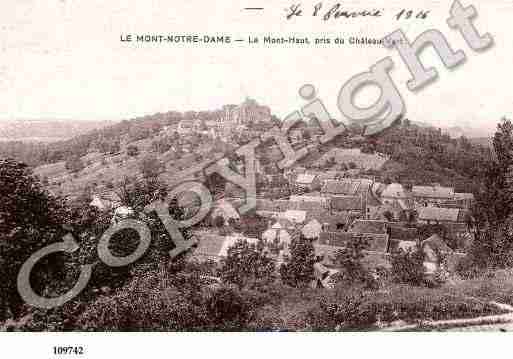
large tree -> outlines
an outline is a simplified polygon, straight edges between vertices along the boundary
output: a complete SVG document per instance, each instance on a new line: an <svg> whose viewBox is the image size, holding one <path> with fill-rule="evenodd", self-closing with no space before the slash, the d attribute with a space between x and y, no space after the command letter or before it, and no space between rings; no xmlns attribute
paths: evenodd
<svg viewBox="0 0 513 359"><path fill-rule="evenodd" d="M23 263L36 251L52 242L61 241L61 236L65 233L61 225L66 220L67 214L62 205L45 191L26 165L10 159L1 159L0 164L0 186L2 193L2 199L0 203L0 273L2 280L0 284L0 318L19 314L22 306L22 302L16 288L17 275ZM51 263L57 265L56 261Z"/></svg>
<svg viewBox="0 0 513 359"><path fill-rule="evenodd" d="M226 258L222 262L222 266L219 273L223 282L237 285L240 288L247 287L252 288L268 284L274 281L275 277L275 261L264 252L263 244L251 244L244 240L240 240L228 249Z"/></svg>
<svg viewBox="0 0 513 359"><path fill-rule="evenodd" d="M314 278L314 265L316 261L315 250L312 242L301 235L293 238L290 247L290 255L287 262L282 265L280 269L281 279L287 284L294 287L303 287L309 284Z"/></svg>
<svg viewBox="0 0 513 359"><path fill-rule="evenodd" d="M495 156L495 161L490 162L485 175L485 183L483 201L483 208L487 213L487 221L495 224L503 222L513 211L513 125L510 119L503 118L501 122L498 124L496 132L493 139L493 145Z"/></svg>

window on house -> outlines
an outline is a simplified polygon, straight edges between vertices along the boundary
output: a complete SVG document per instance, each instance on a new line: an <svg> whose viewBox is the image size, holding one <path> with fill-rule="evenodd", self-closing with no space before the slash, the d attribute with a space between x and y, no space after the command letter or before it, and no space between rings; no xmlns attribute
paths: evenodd
<svg viewBox="0 0 513 359"><path fill-rule="evenodd" d="M339 230L343 230L344 226L344 223L337 223L336 227L338 231Z"/></svg>

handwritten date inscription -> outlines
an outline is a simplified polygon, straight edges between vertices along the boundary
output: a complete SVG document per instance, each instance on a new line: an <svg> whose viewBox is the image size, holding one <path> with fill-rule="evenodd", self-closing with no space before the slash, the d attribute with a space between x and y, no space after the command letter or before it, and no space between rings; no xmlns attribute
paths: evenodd
<svg viewBox="0 0 513 359"><path fill-rule="evenodd" d="M346 19L362 17L380 17L384 15L385 10L373 8L365 9L345 9L340 2L333 5L325 7L323 2L318 2L312 9L304 10L300 3L293 4L288 8L286 10L286 18L289 20L295 17L303 16L303 14L310 15L314 17L320 17L325 21L332 19L346 18ZM394 14L394 18L397 20L420 19L426 19L430 11L424 10L403 9Z"/></svg>

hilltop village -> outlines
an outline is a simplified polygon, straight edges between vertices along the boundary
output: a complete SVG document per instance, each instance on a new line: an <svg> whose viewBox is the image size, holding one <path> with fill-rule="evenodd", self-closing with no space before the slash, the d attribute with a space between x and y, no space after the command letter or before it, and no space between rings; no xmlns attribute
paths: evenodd
<svg viewBox="0 0 513 359"><path fill-rule="evenodd" d="M227 253L227 249L239 240L255 243L264 242L279 264L288 257L292 238L302 236L313 243L318 261L319 274L325 284L329 282L326 273L335 274L338 270L334 257L336 251L363 236L368 243L364 260L371 270L390 267L389 258L393 251L420 247L425 255L424 264L427 276L441 269L452 271L475 238L475 229L472 211L475 195L436 183L424 184L394 182L380 175L382 168L391 161L389 155L366 149L361 140L345 138L345 148L330 147L317 149L304 160L281 171L276 166L282 155L277 145L273 143L258 149L255 167L257 191L256 208L250 214L240 215L237 209L245 202L245 192L227 180L213 184L200 170L189 178L210 183L215 199L212 209L207 218L192 230L199 244L194 250L194 257L219 262ZM90 200L89 205L112 213L113 221L134 216L137 210L119 195L119 181L138 172L132 180L140 181L153 176L169 186L178 185L177 173L199 163L219 158L261 134L277 122L268 107L259 105L255 100L247 99L241 105L227 105L211 114L191 113L172 124L153 129L147 138L135 140L132 132L120 140L119 150L106 157L99 152L104 143L99 141L94 149L79 160L86 163L77 172L71 168L77 163L67 163L74 175L58 171L57 165L42 166L35 171L46 179L51 190L61 195L79 194L85 189ZM295 148L301 148L315 141L321 134L317 126L312 122L302 124L288 133L288 139ZM191 195L181 199L181 205L186 213L195 213L197 203ZM229 159L239 173L245 173L244 161L233 157ZM250 231L242 229L257 223Z"/></svg>

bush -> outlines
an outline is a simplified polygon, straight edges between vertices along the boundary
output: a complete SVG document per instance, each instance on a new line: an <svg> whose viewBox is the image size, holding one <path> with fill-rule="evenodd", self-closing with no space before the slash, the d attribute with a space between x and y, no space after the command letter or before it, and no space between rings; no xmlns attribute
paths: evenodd
<svg viewBox="0 0 513 359"><path fill-rule="evenodd" d="M347 245L347 246L337 251L335 255L335 262L341 271L332 277L336 284L347 285L362 284L367 288L376 288L377 283L373 276L369 272L362 263L362 260L365 256L363 252L368 246L368 241L361 236L351 241Z"/></svg>
<svg viewBox="0 0 513 359"><path fill-rule="evenodd" d="M391 272L392 280L397 283L409 284L417 286L424 284L424 277L423 254L419 247L415 249L406 251L400 249L393 252L391 258L391 264L392 268Z"/></svg>
<svg viewBox="0 0 513 359"><path fill-rule="evenodd" d="M314 265L316 261L315 251L313 245L310 240L309 240L301 236L298 238L293 238L290 247L290 257L280 268L280 273L282 281L287 284L294 287L303 287L308 285L314 278Z"/></svg>
<svg viewBox="0 0 513 359"><path fill-rule="evenodd" d="M139 150L137 146L133 145L129 145L128 147L127 145L127 155L131 157L133 157L138 156L139 152Z"/></svg>
<svg viewBox="0 0 513 359"><path fill-rule="evenodd" d="M214 287L206 284L200 273L187 271L173 274L155 271L140 275L114 295L101 297L91 305L80 316L77 322L79 328L83 330L116 331L212 331L243 330L248 328L248 323L255 318L255 313L262 304L259 292L242 290L232 287L223 285Z"/></svg>
<svg viewBox="0 0 513 359"><path fill-rule="evenodd" d="M262 243L255 245L241 240L228 249L226 258L222 260L219 275L222 281L225 283L237 285L240 288L259 288L264 287L274 282L275 278L275 261L264 252Z"/></svg>
<svg viewBox="0 0 513 359"><path fill-rule="evenodd" d="M80 171L85 168L85 166L79 156L73 156L68 158L65 162L65 169L69 171L71 173L76 173Z"/></svg>
<svg viewBox="0 0 513 359"><path fill-rule="evenodd" d="M165 168L164 164L155 156L150 154L144 157L139 164L139 167L141 172L145 178L156 178Z"/></svg>
<svg viewBox="0 0 513 359"><path fill-rule="evenodd" d="M413 287L405 285L394 286L387 291L373 292L367 291L354 287L347 290L326 294L318 301L318 305L311 308L307 315L308 325L314 330L366 330L382 326L397 321L403 321L410 324L428 320L434 321L476 317L476 316L496 314L503 312L494 306L486 302L470 298L447 289L434 289Z"/></svg>
<svg viewBox="0 0 513 359"><path fill-rule="evenodd" d="M170 149L171 149L173 141L171 138L166 136L166 137L154 140L151 145L154 152L161 154L166 152Z"/></svg>
<svg viewBox="0 0 513 359"><path fill-rule="evenodd" d="M377 308L371 304L369 296L364 292L356 289L352 289L335 300L329 297L325 297L320 300L317 307L310 310L307 316L308 323L312 330L330 331L335 330L352 330L365 329L373 327L377 321Z"/></svg>

